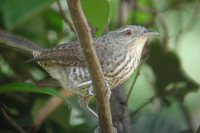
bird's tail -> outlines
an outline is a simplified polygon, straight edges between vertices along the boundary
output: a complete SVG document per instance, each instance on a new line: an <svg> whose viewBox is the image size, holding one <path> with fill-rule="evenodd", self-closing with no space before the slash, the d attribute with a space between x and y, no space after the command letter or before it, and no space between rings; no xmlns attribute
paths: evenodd
<svg viewBox="0 0 200 133"><path fill-rule="evenodd" d="M13 47L17 49L27 53L32 54L33 51L41 49L38 45L32 42L28 41L27 40L22 38L15 35L10 34L5 32L1 30L0 31L0 46L4 44L5 44L10 47Z"/></svg>

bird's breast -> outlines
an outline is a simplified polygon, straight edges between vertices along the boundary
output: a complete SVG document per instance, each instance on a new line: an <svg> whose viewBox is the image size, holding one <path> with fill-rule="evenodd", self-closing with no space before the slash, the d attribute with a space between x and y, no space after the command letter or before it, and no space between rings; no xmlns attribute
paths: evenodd
<svg viewBox="0 0 200 133"><path fill-rule="evenodd" d="M126 53L126 54L119 56L117 56L113 58L113 62L109 64L107 68L106 67L103 69L108 69L110 70L105 70L105 74L104 72L105 78L108 82L112 89L113 88L117 86L122 83L129 78L136 68L138 66L140 58L136 53L129 53L131 54Z"/></svg>

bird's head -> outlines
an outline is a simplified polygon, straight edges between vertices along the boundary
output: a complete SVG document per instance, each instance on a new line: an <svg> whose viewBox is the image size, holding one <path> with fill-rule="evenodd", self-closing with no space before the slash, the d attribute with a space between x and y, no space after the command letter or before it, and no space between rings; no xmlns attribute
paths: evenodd
<svg viewBox="0 0 200 133"><path fill-rule="evenodd" d="M152 32L147 30L145 27L133 25L127 25L129 26L125 26L118 29L110 32L105 35L110 39L110 41L114 42L115 46L123 48L133 48L139 46L139 47L143 47L145 43L149 36L155 35L159 35L158 34L157 32Z"/></svg>

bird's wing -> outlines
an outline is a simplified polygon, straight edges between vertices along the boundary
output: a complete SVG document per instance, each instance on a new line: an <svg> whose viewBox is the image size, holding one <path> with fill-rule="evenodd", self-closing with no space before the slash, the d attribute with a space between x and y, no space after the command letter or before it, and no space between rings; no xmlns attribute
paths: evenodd
<svg viewBox="0 0 200 133"><path fill-rule="evenodd" d="M73 42L71 43L67 43L60 45L57 46L52 48L47 49L43 49L36 51L33 52L34 58L26 62L38 61L43 62L49 61L47 62L53 62L69 66L85 66L85 63L82 50L78 42Z"/></svg>
<svg viewBox="0 0 200 133"><path fill-rule="evenodd" d="M37 51L33 53L35 58L28 61L45 61L58 63L69 66L77 66L86 67L86 64L84 58L83 51L81 47L77 41L75 42L73 42L66 44L59 45L55 47L48 49L44 49ZM102 46L99 42L95 42L95 40L93 43L97 52L97 55L100 56L102 52L99 52L103 50L103 44ZM101 63L101 60L100 61Z"/></svg>

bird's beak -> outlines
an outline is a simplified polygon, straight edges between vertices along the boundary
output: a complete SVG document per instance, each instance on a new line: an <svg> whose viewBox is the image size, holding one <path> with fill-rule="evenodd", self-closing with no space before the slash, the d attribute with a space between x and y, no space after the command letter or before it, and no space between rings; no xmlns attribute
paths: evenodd
<svg viewBox="0 0 200 133"><path fill-rule="evenodd" d="M149 31L143 34L146 36L151 36L154 35L152 36L156 35L160 35L158 34L160 33L156 32Z"/></svg>

